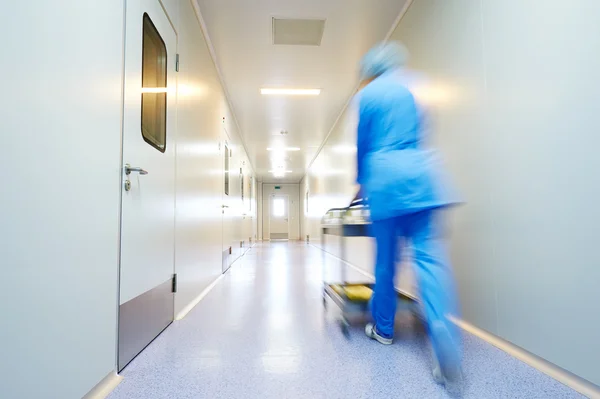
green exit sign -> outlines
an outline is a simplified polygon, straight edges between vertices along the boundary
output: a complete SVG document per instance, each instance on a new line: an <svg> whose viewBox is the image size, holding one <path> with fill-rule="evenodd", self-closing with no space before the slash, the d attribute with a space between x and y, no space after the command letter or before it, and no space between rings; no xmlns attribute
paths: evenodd
<svg viewBox="0 0 600 399"><path fill-rule="evenodd" d="M281 186L275 186L274 189L276 190L280 190L281 188Z"/></svg>

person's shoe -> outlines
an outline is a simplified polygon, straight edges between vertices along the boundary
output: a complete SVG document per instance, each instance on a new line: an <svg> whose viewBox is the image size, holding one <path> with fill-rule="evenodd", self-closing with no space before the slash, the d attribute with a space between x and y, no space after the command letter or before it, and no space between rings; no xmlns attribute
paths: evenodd
<svg viewBox="0 0 600 399"><path fill-rule="evenodd" d="M443 385L448 393L453 397L458 398L463 397L464 385L462 370L458 365L450 365L440 366L438 363L437 368L435 365L432 371L434 381L438 384Z"/></svg>
<svg viewBox="0 0 600 399"><path fill-rule="evenodd" d="M433 348L431 348L432 358L432 375L435 382L440 385L444 385L444 378L440 367L439 362Z"/></svg>
<svg viewBox="0 0 600 399"><path fill-rule="evenodd" d="M444 385L447 391L453 396L458 397L462 396L464 385L462 370L457 350L446 327L442 324L436 324L431 327L432 337L436 341L439 353L433 353L433 364L432 373L434 381L439 384Z"/></svg>
<svg viewBox="0 0 600 399"><path fill-rule="evenodd" d="M387 345L389 345L393 343L393 339L385 337L379 334L374 323L368 323L365 328L365 334L370 338L377 341L382 344Z"/></svg>

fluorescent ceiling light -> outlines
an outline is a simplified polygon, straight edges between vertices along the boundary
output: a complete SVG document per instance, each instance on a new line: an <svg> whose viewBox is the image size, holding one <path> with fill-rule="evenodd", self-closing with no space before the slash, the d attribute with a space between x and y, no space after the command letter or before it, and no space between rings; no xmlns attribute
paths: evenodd
<svg viewBox="0 0 600 399"><path fill-rule="evenodd" d="M285 152L281 151L283 152L272 152L270 158L270 160L274 163L279 163L277 164L285 163L285 161L289 161L291 157L287 157Z"/></svg>
<svg viewBox="0 0 600 399"><path fill-rule="evenodd" d="M292 173L292 171L290 170L284 170L278 169L280 170L270 170L269 173L277 174Z"/></svg>
<svg viewBox="0 0 600 399"><path fill-rule="evenodd" d="M274 147L270 147L266 149L268 150L266 151L300 151L300 148L296 147L278 147L272 148Z"/></svg>
<svg viewBox="0 0 600 399"><path fill-rule="evenodd" d="M284 95L307 96L316 96L320 95L321 89L306 89L272 88L261 88L260 91L262 95Z"/></svg>

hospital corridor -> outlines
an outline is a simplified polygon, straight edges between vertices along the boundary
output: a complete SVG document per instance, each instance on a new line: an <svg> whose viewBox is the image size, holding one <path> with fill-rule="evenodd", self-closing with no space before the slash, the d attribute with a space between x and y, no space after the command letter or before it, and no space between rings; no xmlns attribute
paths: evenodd
<svg viewBox="0 0 600 399"><path fill-rule="evenodd" d="M600 398L600 212L596 203L600 195L600 112L600 2L594 0L110 0L3 1L1 74L3 78L0 225L3 278L0 338L0 399L113 399L394 398L551 399Z"/></svg>

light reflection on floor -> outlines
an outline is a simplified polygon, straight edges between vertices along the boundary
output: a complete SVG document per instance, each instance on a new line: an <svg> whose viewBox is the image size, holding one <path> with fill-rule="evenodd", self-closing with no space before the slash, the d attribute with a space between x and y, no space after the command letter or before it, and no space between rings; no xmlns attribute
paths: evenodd
<svg viewBox="0 0 600 399"><path fill-rule="evenodd" d="M395 344L387 347L368 340L364 335L362 324L351 328L349 341L342 335L336 321L338 314L333 306L325 313L322 304L322 274L329 280L339 280L341 263L312 246L295 242L259 243L236 263L214 289L182 320L174 323L124 370L124 380L108 398L114 399L195 398L278 398L445 398L445 392L431 381L427 343L421 330L415 328L411 318L402 317L398 322ZM467 382L466 398L488 399L497 398L581 398L575 392L495 348L471 336L465 336L465 374ZM364 281L364 276L349 269L349 281Z"/></svg>

